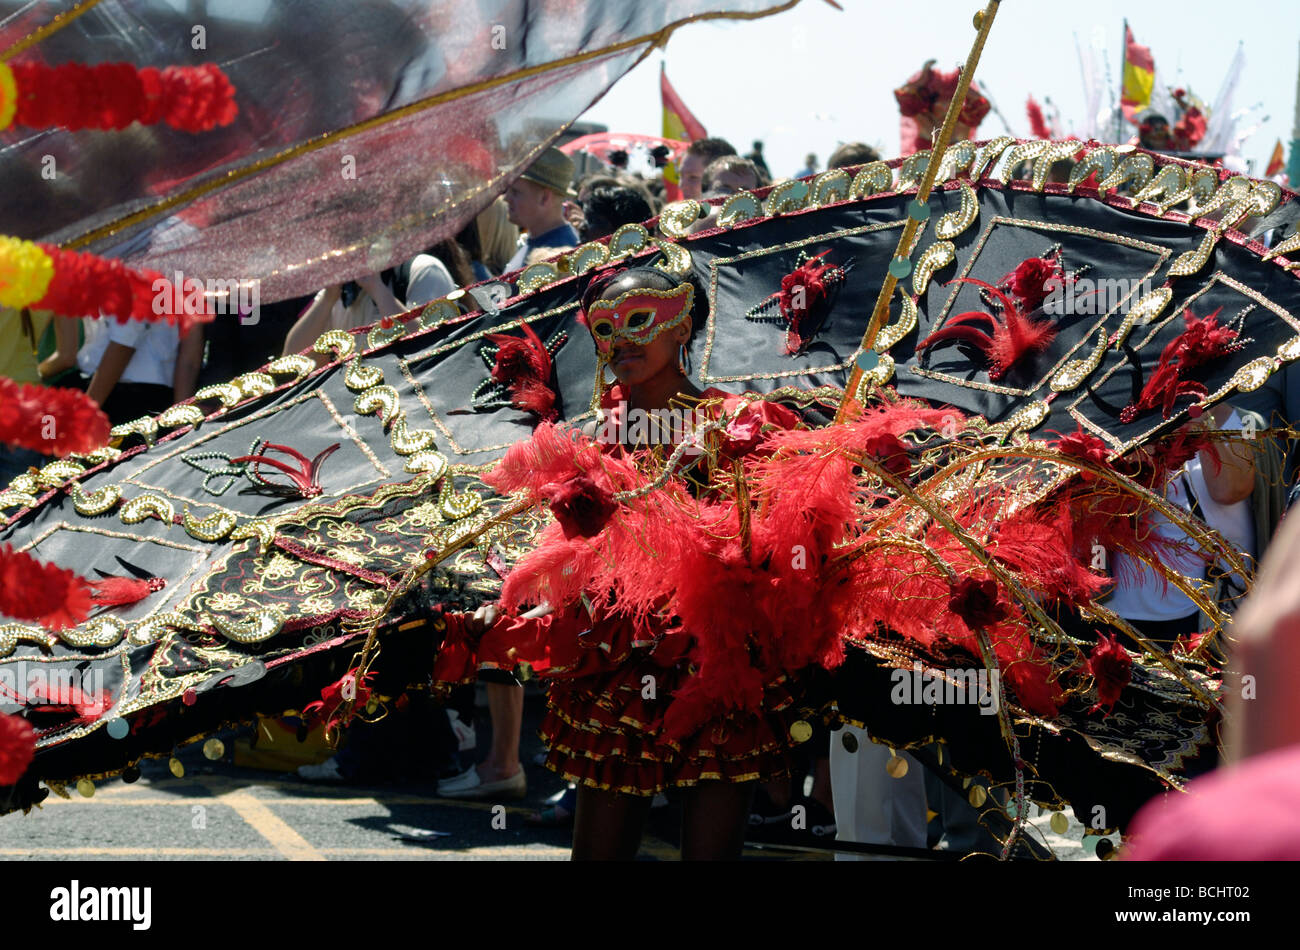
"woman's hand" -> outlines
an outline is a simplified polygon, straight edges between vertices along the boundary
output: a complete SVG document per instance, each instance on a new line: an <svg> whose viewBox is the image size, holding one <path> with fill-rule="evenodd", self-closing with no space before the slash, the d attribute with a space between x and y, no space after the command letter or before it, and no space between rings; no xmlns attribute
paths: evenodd
<svg viewBox="0 0 1300 950"><path fill-rule="evenodd" d="M480 636L496 624L498 617L498 610L495 604L484 604L465 620L464 625L466 632L474 636Z"/></svg>
<svg viewBox="0 0 1300 950"><path fill-rule="evenodd" d="M1200 454L1203 475L1211 498L1220 505L1230 505L1249 498L1254 489L1255 477L1254 451L1238 438L1219 438L1215 452L1204 448ZM1221 403L1192 424L1192 429L1204 432L1220 430L1225 426L1233 411L1231 406Z"/></svg>

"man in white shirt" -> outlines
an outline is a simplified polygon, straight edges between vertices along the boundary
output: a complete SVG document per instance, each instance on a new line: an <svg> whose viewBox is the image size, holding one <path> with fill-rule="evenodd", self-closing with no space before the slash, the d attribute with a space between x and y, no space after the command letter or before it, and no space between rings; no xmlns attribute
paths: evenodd
<svg viewBox="0 0 1300 950"><path fill-rule="evenodd" d="M148 322L136 320L120 323L110 318L84 319L85 339L77 354L77 364L83 375L88 378L87 394L102 407L112 423L117 425L166 410L173 402L176 383L179 336L177 326L160 321Z"/></svg>
<svg viewBox="0 0 1300 950"><path fill-rule="evenodd" d="M1248 559L1255 555L1254 518L1249 501L1254 485L1254 456L1239 445L1223 442L1216 447L1217 461L1209 449L1202 450L1169 480L1166 496L1171 503L1191 512L1220 533ZM1117 553L1111 568L1117 584L1106 606L1147 636L1164 645L1171 645L1179 636L1195 634L1199 629L1200 611L1186 595L1147 564ZM1169 554L1165 566L1192 580L1206 580L1207 566L1204 560L1190 552ZM1223 404L1215 407L1202 424L1217 429L1239 431L1244 427L1241 416L1231 407ZM1152 518L1151 531L1172 541L1188 541L1186 534L1157 512Z"/></svg>
<svg viewBox="0 0 1300 950"><path fill-rule="evenodd" d="M424 305L444 297L458 286L444 263L432 254L419 254L411 261L405 302L408 308Z"/></svg>

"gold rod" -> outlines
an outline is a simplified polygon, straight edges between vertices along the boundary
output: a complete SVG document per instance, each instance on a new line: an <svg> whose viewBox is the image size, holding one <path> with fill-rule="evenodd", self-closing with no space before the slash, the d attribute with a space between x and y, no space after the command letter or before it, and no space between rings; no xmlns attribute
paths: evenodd
<svg viewBox="0 0 1300 950"><path fill-rule="evenodd" d="M1001 0L989 0L987 7L976 14L977 35L961 73L956 94L951 101L942 126L936 140L932 143L931 154L914 200L924 204L928 199L956 123L962 109L984 46ZM868 326L859 345L859 353L864 354L872 349L879 331L888 319L888 311L898 280L891 272L887 272ZM861 367L855 360L834 422L843 423L849 405L854 399L865 375ZM910 257L909 253L921 222L909 215L898 243L894 258Z"/></svg>
<svg viewBox="0 0 1300 950"><path fill-rule="evenodd" d="M40 27L0 53L0 62L7 62L14 57L58 31L86 12L99 4L101 0L82 0L72 8L57 15L47 23Z"/></svg>

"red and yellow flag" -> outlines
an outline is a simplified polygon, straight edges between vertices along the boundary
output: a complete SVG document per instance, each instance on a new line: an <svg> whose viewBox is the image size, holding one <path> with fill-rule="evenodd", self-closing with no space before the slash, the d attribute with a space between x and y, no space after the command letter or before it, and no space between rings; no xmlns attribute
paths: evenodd
<svg viewBox="0 0 1300 950"><path fill-rule="evenodd" d="M664 65L661 63L661 91L663 111L663 123L662 134L666 139L690 142L707 137L707 131L681 100L667 78ZM666 200L671 202L681 198L678 175L675 166L671 163L664 167L665 195Z"/></svg>
<svg viewBox="0 0 1300 950"><path fill-rule="evenodd" d="M1123 87L1121 100L1124 116L1134 122L1134 115L1150 105L1154 85L1155 73L1154 60L1149 48L1137 44L1129 27L1125 23L1125 60L1123 76Z"/></svg>
<svg viewBox="0 0 1300 950"><path fill-rule="evenodd" d="M1268 164L1264 174L1264 178L1271 178L1283 170L1285 166L1285 162L1284 151L1282 142L1277 139Z"/></svg>

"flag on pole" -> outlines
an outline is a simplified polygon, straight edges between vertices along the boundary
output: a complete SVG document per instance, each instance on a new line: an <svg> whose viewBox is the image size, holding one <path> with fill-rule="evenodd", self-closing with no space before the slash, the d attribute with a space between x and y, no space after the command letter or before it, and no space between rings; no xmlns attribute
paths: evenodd
<svg viewBox="0 0 1300 950"><path fill-rule="evenodd" d="M1280 139L1277 139L1268 164L1264 174L1264 178L1270 178L1282 171L1285 165L1285 161L1283 145Z"/></svg>
<svg viewBox="0 0 1300 950"><path fill-rule="evenodd" d="M1131 29L1125 23L1125 56L1123 74L1123 88L1121 100L1124 115L1130 122L1135 122L1135 114L1150 106L1155 83L1155 69L1153 57L1148 47L1139 45L1135 42Z"/></svg>
<svg viewBox="0 0 1300 950"><path fill-rule="evenodd" d="M707 137L707 131L684 104L667 78L665 66L661 62L661 92L663 112L663 124L662 133L664 138L689 142ZM671 163L664 167L665 197L669 202L681 199L681 195L676 167Z"/></svg>

